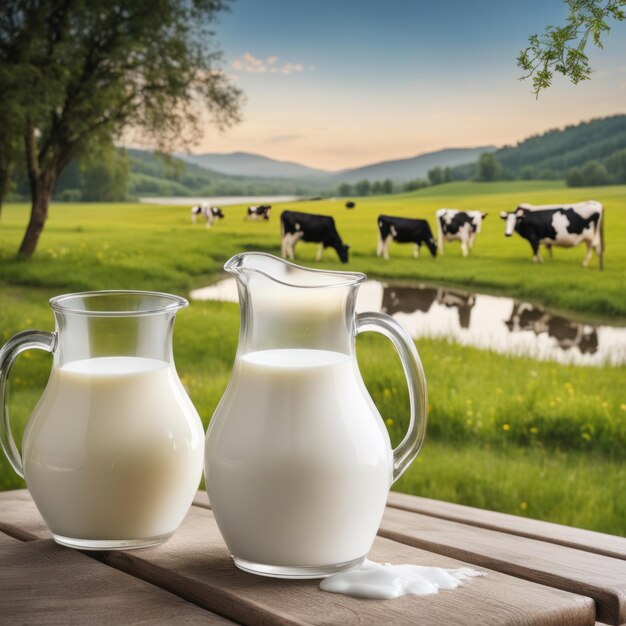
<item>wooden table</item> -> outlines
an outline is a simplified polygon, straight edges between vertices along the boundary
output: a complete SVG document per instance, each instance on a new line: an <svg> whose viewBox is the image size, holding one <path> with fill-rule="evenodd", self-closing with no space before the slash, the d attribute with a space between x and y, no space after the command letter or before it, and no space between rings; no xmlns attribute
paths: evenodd
<svg viewBox="0 0 626 626"><path fill-rule="evenodd" d="M285 581L253 576L236 569L220 536L205 493L200 492L181 527L170 541L159 547L126 552L83 553L55 545L27 490L0 493L0 624L234 624L377 624L468 625L525 624L573 626L598 623L626 624L626 539L422 498L392 493L370 558L379 561L436 565L453 569L467 563L487 573L457 589L423 597L409 596L389 601L362 600L320 591L317 581Z"/></svg>

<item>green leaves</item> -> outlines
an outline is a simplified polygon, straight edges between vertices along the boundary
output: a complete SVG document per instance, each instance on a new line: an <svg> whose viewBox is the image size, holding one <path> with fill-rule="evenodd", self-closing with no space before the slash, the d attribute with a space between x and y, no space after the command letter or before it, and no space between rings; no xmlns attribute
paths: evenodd
<svg viewBox="0 0 626 626"><path fill-rule="evenodd" d="M585 50L590 38L595 46L602 48L602 36L610 31L609 21L621 21L626 19L626 0L565 0L569 7L569 12L566 24L560 27L548 26L543 34L529 36L529 46L521 51L517 58L517 65L523 72L521 80L532 79L533 93L538 97L541 91L550 87L555 73L565 76L575 85L591 77L592 70Z"/></svg>

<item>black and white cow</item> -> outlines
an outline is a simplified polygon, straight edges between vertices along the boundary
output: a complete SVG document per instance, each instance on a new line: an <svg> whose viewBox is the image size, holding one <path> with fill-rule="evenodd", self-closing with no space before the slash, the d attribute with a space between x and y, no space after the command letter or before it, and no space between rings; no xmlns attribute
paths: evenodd
<svg viewBox="0 0 626 626"><path fill-rule="evenodd" d="M251 220L255 220L262 219L268 221L270 217L270 214L272 206L270 205L260 205L256 206L249 206L247 210L247 219Z"/></svg>
<svg viewBox="0 0 626 626"><path fill-rule="evenodd" d="M463 211L452 209L439 209L436 213L438 236L438 245L439 251L443 256L444 252L444 241L448 242L458 240L461 242L461 248L463 257L467 257L469 251L472 249L476 235L481 232L482 221L486 218L487 213L476 210L468 211Z"/></svg>
<svg viewBox="0 0 626 626"><path fill-rule="evenodd" d="M191 208L191 220L194 225L199 215L206 219L207 228L210 228L215 221L224 218L224 214L219 207L211 207L206 203L204 202Z"/></svg>
<svg viewBox="0 0 626 626"><path fill-rule="evenodd" d="M329 247L335 249L342 263L348 263L348 251L350 246L343 243L337 231L333 217L290 211L283 211L281 215L281 255L286 258L295 259L294 248L299 241L319 243L316 260L321 260L323 250Z"/></svg>
<svg viewBox="0 0 626 626"><path fill-rule="evenodd" d="M437 248L430 226L426 220L422 219L413 219L379 215L378 220L379 237L377 249L377 257L383 256L386 261L389 257L388 250L390 241L392 240L398 243L414 243L413 255L417 258L422 244L427 246L432 256L436 258Z"/></svg>
<svg viewBox="0 0 626 626"><path fill-rule="evenodd" d="M544 244L552 255L552 246L563 247L575 247L585 242L588 249L582 264L587 267L594 249L599 260L599 268L603 270L603 252L604 248L603 225L603 205L595 200L580 203L557 205L538 205L522 204L513 212L502 211L500 217L506 221L505 234L508 238L515 232L530 242L533 252L533 262L543 262L539 249L540 244Z"/></svg>

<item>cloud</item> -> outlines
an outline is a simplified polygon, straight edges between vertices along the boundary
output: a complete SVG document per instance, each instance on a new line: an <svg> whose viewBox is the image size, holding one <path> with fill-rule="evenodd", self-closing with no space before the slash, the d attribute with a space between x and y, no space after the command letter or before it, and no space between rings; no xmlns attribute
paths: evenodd
<svg viewBox="0 0 626 626"><path fill-rule="evenodd" d="M288 75L294 73L299 73L305 71L305 67L302 63L284 62L280 62L279 57L275 55L271 55L264 59L258 58L247 52L234 60L231 65L235 72L254 74L263 74L267 73ZM312 71L316 67L310 64L307 69Z"/></svg>
<svg viewBox="0 0 626 626"><path fill-rule="evenodd" d="M292 141L303 138L303 135L299 134L284 134L280 135L274 135L267 138L265 142L272 143L284 143Z"/></svg>

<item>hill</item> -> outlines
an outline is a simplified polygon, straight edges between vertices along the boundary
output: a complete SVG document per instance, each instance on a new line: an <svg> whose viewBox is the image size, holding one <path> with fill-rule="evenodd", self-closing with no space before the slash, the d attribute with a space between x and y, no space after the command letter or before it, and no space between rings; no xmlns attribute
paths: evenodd
<svg viewBox="0 0 626 626"><path fill-rule="evenodd" d="M626 115L616 115L610 117L600 118L559 129L550 130L540 135L533 136L513 146L506 146L494 152L494 156L502 167L502 177L506 179L564 179L571 168L583 166L592 160L599 161L611 173L614 168L615 154L626 148ZM453 169L452 176L456 179L469 179L477 174L477 163L469 163Z"/></svg>
<svg viewBox="0 0 626 626"><path fill-rule="evenodd" d="M195 164L213 171L229 175L248 176L259 178L300 178L323 177L330 172L309 167L295 162L275 160L261 155L243 152L234 152L232 153L209 153L197 155L182 153L175 153L176 157L186 162Z"/></svg>
<svg viewBox="0 0 626 626"><path fill-rule="evenodd" d="M474 148L450 148L406 158L378 162L359 167L333 172L308 167L295 162L275 160L265 156L241 152L228 154L210 153L199 155L176 153L174 157L214 172L234 176L247 176L257 178L282 178L296 180L303 183L313 183L330 189L343 182L352 183L364 180L372 181L389 179L397 183L403 183L419 178L425 178L429 170L437 166L451 167L477 159L482 153L495 151L495 146L483 146Z"/></svg>
<svg viewBox="0 0 626 626"><path fill-rule="evenodd" d="M280 178L267 178L260 176L228 175L172 156L161 157L150 151L126 149L130 167L129 194L134 197L149 196L200 196L281 194L312 195L318 194L322 189L313 181L302 181L298 179Z"/></svg>
<svg viewBox="0 0 626 626"><path fill-rule="evenodd" d="M332 185L343 182L352 183L364 180L381 180L390 179L395 182L406 182L419 178L426 178L428 171L435 167L453 167L477 159L482 153L495 151L495 146L484 146L473 148L449 148L408 158L380 162L357 168L344 170L335 174L328 179L328 183Z"/></svg>

